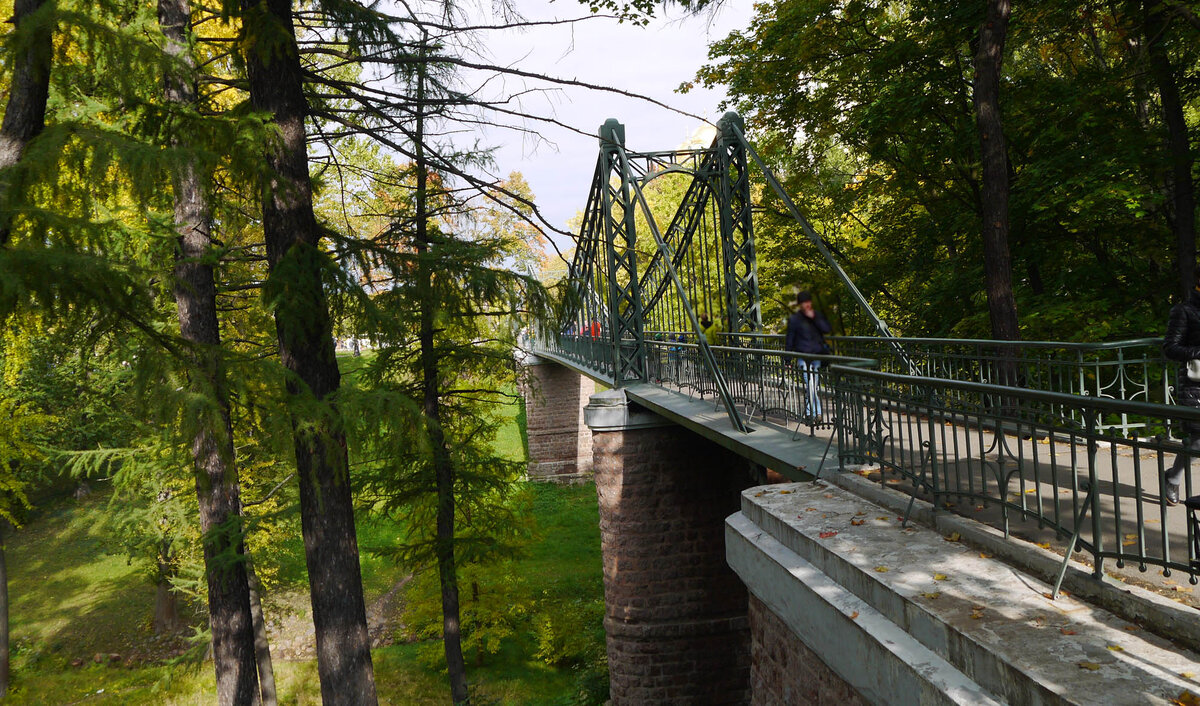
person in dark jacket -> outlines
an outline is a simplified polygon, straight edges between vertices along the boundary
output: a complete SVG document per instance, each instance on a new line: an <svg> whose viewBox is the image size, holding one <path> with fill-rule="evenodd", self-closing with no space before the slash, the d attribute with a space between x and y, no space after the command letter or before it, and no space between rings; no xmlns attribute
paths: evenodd
<svg viewBox="0 0 1200 706"><path fill-rule="evenodd" d="M1187 299L1177 304L1171 309L1166 333L1163 344L1164 355L1169 359L1180 362L1175 389L1175 403L1200 409L1200 381L1190 380L1187 374L1187 361L1200 358L1200 266L1195 271L1196 286L1189 294ZM1187 448L1178 454L1172 465L1165 473L1163 495L1164 502L1170 506L1177 505L1185 471L1190 471L1190 462L1192 457L1200 454L1200 423L1185 422L1183 426L1187 436Z"/></svg>
<svg viewBox="0 0 1200 706"><path fill-rule="evenodd" d="M823 336L831 332L832 328L825 316L814 307L811 294L806 291L800 291L796 298L797 310L788 318L785 346L785 350L792 352L814 354L827 354L830 350ZM821 417L822 409L817 387L817 372L822 360L816 359L796 358L796 364L804 377L806 391L804 417Z"/></svg>

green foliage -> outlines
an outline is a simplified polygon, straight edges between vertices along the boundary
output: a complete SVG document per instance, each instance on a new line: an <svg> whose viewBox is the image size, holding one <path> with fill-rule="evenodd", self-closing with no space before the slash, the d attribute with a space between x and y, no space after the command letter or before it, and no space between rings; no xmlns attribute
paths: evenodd
<svg viewBox="0 0 1200 706"><path fill-rule="evenodd" d="M486 658L499 652L504 642L528 628L532 606L524 580L514 573L510 562L500 562L485 566L471 565L461 567L458 573L460 589L460 620L464 658L478 666L484 664ZM407 592L405 618L409 639L422 641L418 649L418 659L429 668L445 671L445 655L441 639L443 626L440 582L435 572L424 572L414 579Z"/></svg>
<svg viewBox="0 0 1200 706"><path fill-rule="evenodd" d="M857 283L897 332L910 335L988 336L981 244L979 150L972 101L974 40L984 7L941 0L923 3L791 0L758 5L750 26L714 43L698 81L728 87L731 104L742 112L758 146ZM1010 236L1016 297L1024 338L1058 340L1098 340L1148 334L1161 329L1175 287L1174 246L1164 181L1169 160L1156 96L1144 78L1146 53L1136 48L1143 19L1123 6L1058 2L1014 11L1009 32L1001 103L1011 165ZM796 287L813 288L836 327L862 334L869 328L808 243L785 218L767 219L758 230L765 319L778 326L788 296ZM1195 28L1177 19L1165 36L1195 134L1199 61ZM765 197L768 215L783 209Z"/></svg>

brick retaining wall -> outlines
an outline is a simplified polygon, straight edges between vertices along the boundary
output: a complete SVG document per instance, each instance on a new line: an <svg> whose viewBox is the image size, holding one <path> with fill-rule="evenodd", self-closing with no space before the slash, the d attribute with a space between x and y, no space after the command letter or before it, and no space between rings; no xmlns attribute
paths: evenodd
<svg viewBox="0 0 1200 706"><path fill-rule="evenodd" d="M751 628L751 678L754 706L821 706L832 704L843 706L856 706L868 703L847 683L837 675L781 620L752 594L749 599L749 620Z"/></svg>

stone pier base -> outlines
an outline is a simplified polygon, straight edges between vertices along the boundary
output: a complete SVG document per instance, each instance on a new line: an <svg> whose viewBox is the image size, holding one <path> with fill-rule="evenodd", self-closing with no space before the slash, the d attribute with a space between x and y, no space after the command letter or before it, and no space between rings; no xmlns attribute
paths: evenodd
<svg viewBox="0 0 1200 706"><path fill-rule="evenodd" d="M606 607L605 623L613 704L743 704L749 701L750 668L747 590L725 561L724 518L738 509L740 491L751 483L746 461L719 446L647 412L631 409L620 390L596 394L586 410L593 436L593 467L599 500Z"/></svg>
<svg viewBox="0 0 1200 706"><path fill-rule="evenodd" d="M522 386L526 407L526 424L528 444L528 479L562 482L576 482L591 478L592 446L591 432L584 423L583 408L595 390L595 383L589 378L560 365L532 357L524 361L525 369Z"/></svg>

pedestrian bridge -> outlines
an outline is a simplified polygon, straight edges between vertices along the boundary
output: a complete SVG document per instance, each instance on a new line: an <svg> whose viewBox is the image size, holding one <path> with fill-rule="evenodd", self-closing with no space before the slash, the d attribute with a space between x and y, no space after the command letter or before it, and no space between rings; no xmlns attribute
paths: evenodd
<svg viewBox="0 0 1200 706"><path fill-rule="evenodd" d="M1135 646L1112 625L1129 619L1200 647L1200 621L1161 592L1190 596L1200 570L1200 538L1184 507L1168 508L1159 494L1161 478L1179 451L1181 421L1200 420L1200 411L1170 405L1174 370L1153 339L1097 344L899 338L891 333L748 143L736 115L727 115L707 149L645 153L626 151L623 127L611 120L600 130L601 149L560 315L532 333L525 358L531 476L595 475L601 506L609 655L614 703L1037 702L1148 703L1200 688L1185 666L1197 656L1148 636ZM856 320L871 336L833 336L828 356L784 352L781 333L766 330L758 289L750 184L753 178L775 193L841 283L842 320ZM1113 574L1151 583L1159 593L1113 584ZM707 341L699 321L716 320L719 332ZM992 557L1002 555L1025 571L1015 572ZM1058 620L1057 637L1040 627ZM795 481L799 485L767 485L768 479ZM1113 612L1097 612L1078 595Z"/></svg>

